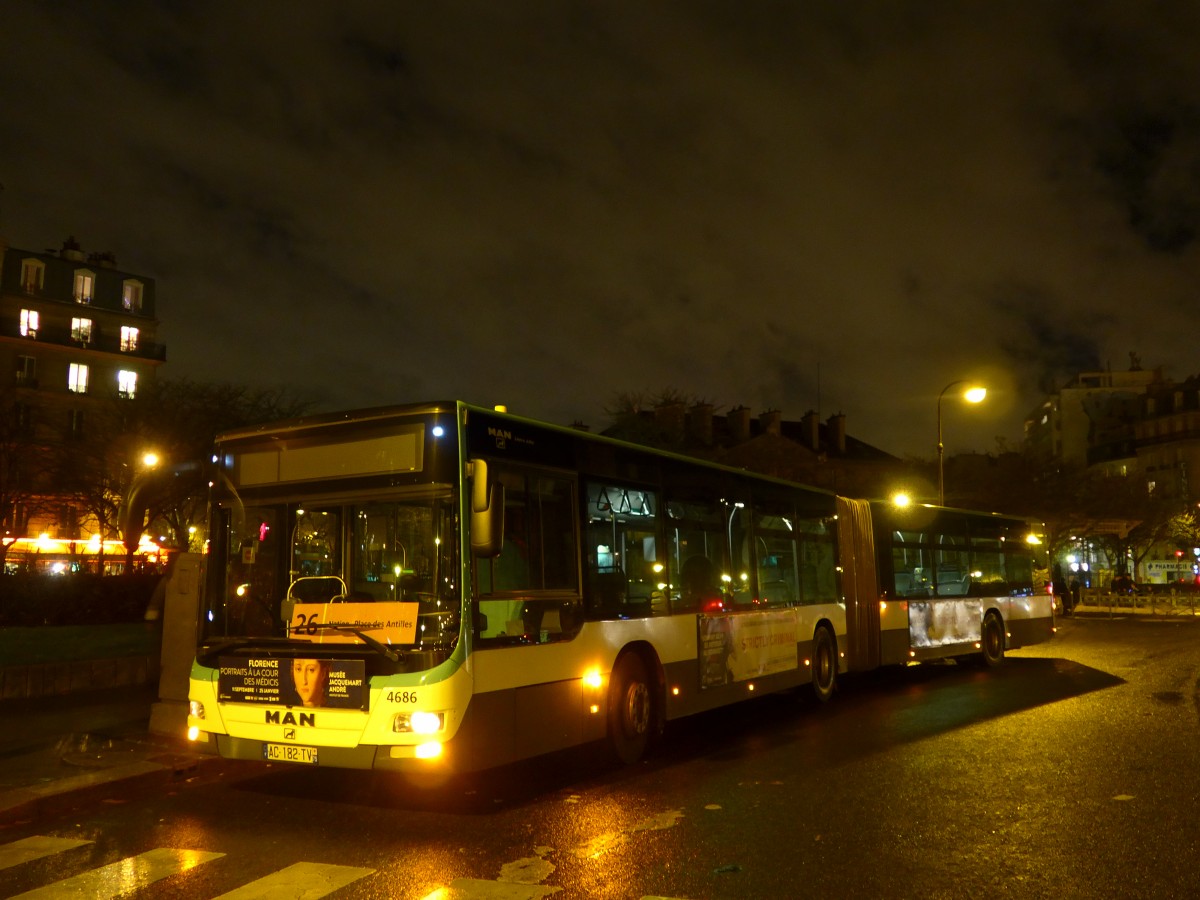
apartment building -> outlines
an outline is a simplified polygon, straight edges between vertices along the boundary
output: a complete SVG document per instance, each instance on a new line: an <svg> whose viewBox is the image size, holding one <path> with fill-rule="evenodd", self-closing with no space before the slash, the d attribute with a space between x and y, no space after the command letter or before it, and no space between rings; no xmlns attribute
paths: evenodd
<svg viewBox="0 0 1200 900"><path fill-rule="evenodd" d="M1195 501L1200 500L1200 386L1200 376L1193 376L1183 381L1156 385L1145 394L1134 429L1134 446L1139 470L1144 474L1148 487L1160 496Z"/></svg>
<svg viewBox="0 0 1200 900"><path fill-rule="evenodd" d="M1111 445L1119 440L1130 425L1141 398L1151 386L1164 382L1162 369L1144 370L1135 355L1131 355L1131 367L1125 371L1082 372L1052 394L1047 395L1039 406L1028 415L1025 424L1026 449L1045 462L1055 462L1071 467L1082 467L1100 461L1089 457L1090 450L1099 444Z"/></svg>
<svg viewBox="0 0 1200 900"><path fill-rule="evenodd" d="M166 358L165 346L157 341L155 279L121 269L112 253L86 253L72 237L57 250L29 250L10 246L0 237L0 392L10 476L0 514L0 536L15 539L49 541L71 541L73 546L97 539L99 526L65 494L57 497L55 479L44 464L60 448L89 441L89 419L118 400L136 397Z"/></svg>

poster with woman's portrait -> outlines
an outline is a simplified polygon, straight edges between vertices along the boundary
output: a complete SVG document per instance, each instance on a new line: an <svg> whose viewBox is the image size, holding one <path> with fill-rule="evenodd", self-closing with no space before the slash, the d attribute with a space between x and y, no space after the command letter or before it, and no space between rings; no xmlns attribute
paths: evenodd
<svg viewBox="0 0 1200 900"><path fill-rule="evenodd" d="M285 663L284 683L286 688L283 697L285 705L312 708L366 708L367 693L364 662L360 660L320 659L316 658L295 658Z"/></svg>

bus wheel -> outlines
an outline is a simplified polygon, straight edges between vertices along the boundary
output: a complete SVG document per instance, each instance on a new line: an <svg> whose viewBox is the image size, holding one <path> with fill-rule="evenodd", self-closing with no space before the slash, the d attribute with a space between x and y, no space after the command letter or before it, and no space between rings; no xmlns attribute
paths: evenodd
<svg viewBox="0 0 1200 900"><path fill-rule="evenodd" d="M825 703L831 699L836 689L838 665L835 638L827 627L822 626L817 628L813 638L812 657L812 679L811 683L812 693L818 701Z"/></svg>
<svg viewBox="0 0 1200 900"><path fill-rule="evenodd" d="M637 653L631 652L621 657L611 676L608 715L608 735L611 748L617 759L626 764L636 763L643 758L651 740L654 724L654 701L645 663Z"/></svg>
<svg viewBox="0 0 1200 900"><path fill-rule="evenodd" d="M1005 631L1002 620L998 614L993 612L986 615L982 624L980 657L985 665L992 667L999 665L1003 661L1005 649Z"/></svg>

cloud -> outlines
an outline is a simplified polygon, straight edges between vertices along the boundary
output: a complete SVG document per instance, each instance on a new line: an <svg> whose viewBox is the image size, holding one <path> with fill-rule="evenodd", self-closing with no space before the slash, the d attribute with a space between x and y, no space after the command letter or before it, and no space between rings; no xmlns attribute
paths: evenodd
<svg viewBox="0 0 1200 900"><path fill-rule="evenodd" d="M292 384L346 407L456 395L564 422L581 419L597 426L616 392L673 388L723 404L846 413L850 433L892 452L932 456L937 391L954 379L987 376L995 387L986 407L946 411L946 449L992 449L996 435L1014 442L1043 385L1086 366L1123 367L1130 351L1182 378L1197 369L1189 335L1197 280L1198 12L1182 1L1157 4L1155 17L1114 2L1061 7L1032 2L875 9L835 2L734 4L714 1L683 4L340 4L335 7L217 3L198 8L133 1L116 16L87 4L12 3L0 43L0 77L11 86L0 131L0 229L15 246L49 247L73 232L91 249L115 249L124 267L157 277L168 375Z"/></svg>

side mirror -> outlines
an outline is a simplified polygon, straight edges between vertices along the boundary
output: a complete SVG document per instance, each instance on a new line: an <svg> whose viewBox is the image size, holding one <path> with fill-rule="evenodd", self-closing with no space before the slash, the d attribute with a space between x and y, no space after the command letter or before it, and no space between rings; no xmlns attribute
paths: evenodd
<svg viewBox="0 0 1200 900"><path fill-rule="evenodd" d="M472 479L471 494L470 539L472 554L477 557L494 557L499 555L503 544L504 524L504 489L502 485L489 483L487 464L485 460L474 460L469 465Z"/></svg>

